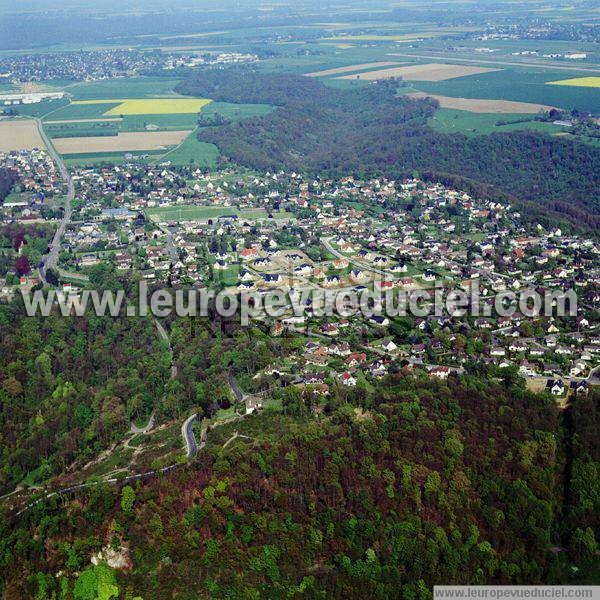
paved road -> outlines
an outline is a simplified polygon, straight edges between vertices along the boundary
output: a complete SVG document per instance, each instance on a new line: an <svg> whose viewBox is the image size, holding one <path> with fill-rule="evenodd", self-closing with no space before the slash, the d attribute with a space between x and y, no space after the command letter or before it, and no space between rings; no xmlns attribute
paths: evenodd
<svg viewBox="0 0 600 600"><path fill-rule="evenodd" d="M132 421L130 429L131 433L136 434L145 434L152 430L154 426L155 420L155 412L153 411L150 416L148 423L142 428L138 427Z"/></svg>
<svg viewBox="0 0 600 600"><path fill-rule="evenodd" d="M71 220L72 212L72 208L71 204L75 196L74 183L68 172L66 166L48 138L43 128L41 119L36 119L36 123L40 134L47 148L49 154L57 165L60 174L62 178L67 184L67 195L65 199L65 204L63 217L52 241L49 246L50 252L42 257L43 266L38 269L40 277L44 284L47 284L46 275L47 269L56 269L58 264L58 259L60 251L62 238L67 226Z"/></svg>
<svg viewBox="0 0 600 600"><path fill-rule="evenodd" d="M243 393L237 384L234 377L235 373L232 366L229 371L229 384L238 402L244 402L245 398Z"/></svg>
<svg viewBox="0 0 600 600"><path fill-rule="evenodd" d="M169 254L172 263L176 263L179 259L179 255L177 249L174 244L173 228L168 227L164 227L160 228L166 233L166 248Z"/></svg>
<svg viewBox="0 0 600 600"><path fill-rule="evenodd" d="M194 435L193 429L193 425L197 418L198 414L193 414L183 423L181 431L184 439L186 443L187 451L187 457L190 461L197 453L199 449ZM201 441L201 446L202 448L205 442Z"/></svg>
<svg viewBox="0 0 600 600"><path fill-rule="evenodd" d="M56 496L67 496L88 488L103 484L114 485L122 485L133 481L147 479L160 475L168 473L180 467L184 464L179 462L159 469L150 471L121 478L112 478L70 486L47 494L26 505L13 516L19 517L27 511L38 504ZM204 431L199 446L197 443L193 431L193 422L198 419L195 413L187 419L182 426L182 435L186 441L188 461L195 457L198 451L205 447L207 440L207 430Z"/></svg>

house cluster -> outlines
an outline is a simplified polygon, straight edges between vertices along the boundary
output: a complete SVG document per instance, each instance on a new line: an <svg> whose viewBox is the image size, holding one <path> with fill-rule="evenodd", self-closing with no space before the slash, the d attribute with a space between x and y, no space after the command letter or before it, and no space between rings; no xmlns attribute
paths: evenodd
<svg viewBox="0 0 600 600"><path fill-rule="evenodd" d="M567 383L592 379L600 360L597 323L593 322L593 311L599 299L600 269L597 262L600 251L598 242L522 221L520 214L510 206L476 198L440 185L411 180L398 183L386 180L358 181L347 177L340 181L295 182L286 195L286 208L297 216L293 226L287 229L289 249L282 248L276 232L260 229L239 252L238 291L266 292L274 287L284 287L293 298L306 288L347 289L417 289L441 282L446 290L478 291L483 309L490 308L485 317L454 315L411 320L408 330L394 336L396 355L410 365L426 368L431 376L443 379L473 359L495 370L514 368L521 376L533 379L564 378ZM511 318L496 315L494 302L498 293L513 292L518 301L524 290L534 290L542 296L561 291L575 290L579 299L576 316L529 318L517 311ZM350 327L314 318L309 305L301 318L289 311L272 329L276 334L308 328L317 336L352 340L360 331L376 337L394 328L393 320L380 315L365 319L355 316ZM329 256L315 259L307 254L310 242L319 243ZM310 356L310 360L322 366L325 360ZM350 386L354 380L344 375Z"/></svg>
<svg viewBox="0 0 600 600"><path fill-rule="evenodd" d="M171 53L155 52L144 52L135 50L115 48L89 51L61 52L42 54L24 54L6 55L0 58L0 81L7 83L27 83L56 80L65 81L92 81L113 78L134 76L161 69L170 64L174 57Z"/></svg>
<svg viewBox="0 0 600 600"><path fill-rule="evenodd" d="M47 153L39 148L34 150L5 153L0 153L0 167L9 169L16 173L17 180L12 193L8 196L0 207L0 221L7 222L21 222L25 224L29 222L40 222L57 216L51 204L51 200L65 191L63 182L56 169L55 164Z"/></svg>
<svg viewBox="0 0 600 600"><path fill-rule="evenodd" d="M443 379L474 361L497 373L510 368L530 380L562 380L567 390L571 381L591 380L600 361L597 324L593 321L600 288L599 242L527 221L512 206L473 196L440 184L414 179L309 179L294 172L254 173L232 168L208 174L196 168L174 168L167 163L158 165L128 164L113 167L78 169L74 174L77 201L72 222L65 233L61 267L80 271L108 259L121 271L134 270L150 281L230 289L237 292L265 293L276 288L286 292L291 302L280 319L262 318L276 336L309 334L319 340L321 349L304 354L303 373L326 372L325 378L349 387L364 377L376 377L398 368L423 369L432 377ZM367 318L356 312L346 318L318 315L308 298L303 315L296 315L291 304L307 290L410 291L437 286L445 291L458 290L481 297L480 313L396 318L379 313ZM579 298L576 315L528 317L518 312L510 318L497 315L494 304L497 295L511 291L517 298L531 288L541 295L573 289Z"/></svg>

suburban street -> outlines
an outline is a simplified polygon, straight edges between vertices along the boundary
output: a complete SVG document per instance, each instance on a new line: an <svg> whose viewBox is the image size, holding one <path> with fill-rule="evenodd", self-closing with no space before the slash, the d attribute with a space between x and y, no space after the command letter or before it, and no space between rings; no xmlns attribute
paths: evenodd
<svg viewBox="0 0 600 600"><path fill-rule="evenodd" d="M74 183L64 163L61 158L55 150L51 142L44 131L41 119L36 119L36 123L40 134L45 144L49 154L57 165L61 176L67 184L67 194L65 198L64 214L52 241L49 246L49 253L42 257L42 266L38 268L39 274L44 284L47 284L46 275L47 269L55 269L57 268L62 238L67 226L70 222L72 214L72 207L71 205L75 195Z"/></svg>

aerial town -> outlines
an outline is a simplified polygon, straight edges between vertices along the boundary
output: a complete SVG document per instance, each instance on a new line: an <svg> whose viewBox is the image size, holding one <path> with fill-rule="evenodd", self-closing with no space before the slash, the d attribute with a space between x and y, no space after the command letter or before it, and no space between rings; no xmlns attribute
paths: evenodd
<svg viewBox="0 0 600 600"><path fill-rule="evenodd" d="M259 59L255 54L234 52L164 52L158 49L149 52L127 49L109 49L86 51L68 52L40 55L25 55L5 56L0 58L0 83L27 83L61 81L95 81L107 79L128 77L202 65L221 65L245 63L251 63Z"/></svg>
<svg viewBox="0 0 600 600"><path fill-rule="evenodd" d="M142 279L155 286L208 288L262 294L275 288L297 296L305 290L431 289L436 285L470 292L475 287L490 307L485 316L359 317L320 316L309 307L303 316L294 315L291 308L279 319L262 318L262 326L272 334L305 338L303 352L271 365L256 377L276 375L302 386L315 384L324 396L331 385L356 386L399 369L424 371L431 377L446 379L453 370L461 374L474 365L497 377L512 375L523 377L532 391L548 391L564 403L569 394L587 393L590 384L599 383L600 333L591 316L599 297L598 242L522 220L516 208L415 178L398 182L381 179L359 181L351 177L334 180L308 180L295 173L256 173L240 169L226 169L210 174L194 168L174 168L167 162L153 166L138 164L74 170L75 198L61 244L56 272L49 281L69 295L77 295L89 282L89 275L97 265L106 264L120 276ZM2 228L50 227L49 239L64 215L60 202L66 188L44 150L1 155L1 164L17 170L19 181L2 207ZM518 312L511 317L498 317L491 309L493 297L508 290L518 294L529 288L541 293L572 289L578 294L577 316L529 318ZM29 256L29 273L16 272L13 263L5 259L0 288L3 299L10 299L20 287L30 290L40 283L37 265L43 253L28 248L27 237L15 254Z"/></svg>

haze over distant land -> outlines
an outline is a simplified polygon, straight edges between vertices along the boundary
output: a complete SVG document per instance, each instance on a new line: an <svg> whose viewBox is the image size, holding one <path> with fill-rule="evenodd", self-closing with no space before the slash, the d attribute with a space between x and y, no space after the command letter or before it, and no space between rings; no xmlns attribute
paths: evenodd
<svg viewBox="0 0 600 600"><path fill-rule="evenodd" d="M342 21L359 25L374 16L397 22L427 22L438 23L449 20L468 21L484 18L486 11L497 11L497 2L456 2L448 1L423 3L415 0L404 4L399 9L396 3L384 2L374 7L372 2L365 0L350 0L346 2L319 2L312 0L297 2L286 0L270 3L248 0L219 2L179 0L168 4L158 0L117 2L113 0L102 0L92 3L83 3L73 0L58 3L45 0L27 0L16 4L7 0L0 0L0 50L37 48L59 44L137 44L140 36L148 36L167 32L171 35L212 31L225 27L235 29L242 27L291 26L305 26L310 23ZM513 14L526 14L530 7L549 5L535 0L529 0L518 5L510 4Z"/></svg>

